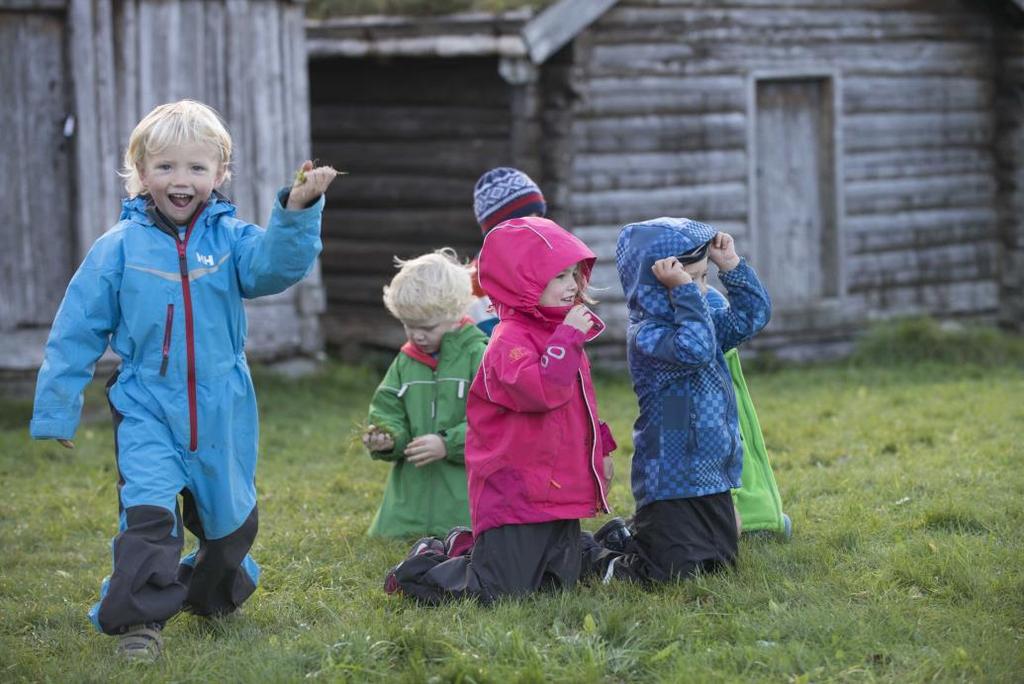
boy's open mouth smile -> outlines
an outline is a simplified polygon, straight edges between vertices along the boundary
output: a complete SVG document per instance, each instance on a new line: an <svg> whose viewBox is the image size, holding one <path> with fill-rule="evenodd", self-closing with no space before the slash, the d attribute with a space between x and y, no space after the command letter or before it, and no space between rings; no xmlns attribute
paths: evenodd
<svg viewBox="0 0 1024 684"><path fill-rule="evenodd" d="M178 193L168 194L168 198L172 205L178 208L185 208L190 204L193 198L193 195Z"/></svg>

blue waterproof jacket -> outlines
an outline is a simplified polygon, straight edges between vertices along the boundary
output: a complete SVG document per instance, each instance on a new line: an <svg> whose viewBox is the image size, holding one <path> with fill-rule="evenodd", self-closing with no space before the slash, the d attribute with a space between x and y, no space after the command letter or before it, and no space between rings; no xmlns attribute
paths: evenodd
<svg viewBox="0 0 1024 684"><path fill-rule="evenodd" d="M212 404L217 404L228 380L223 377L237 369L249 383L245 359L246 317L242 299L278 293L302 279L310 270L321 247L320 226L323 198L307 209L291 211L283 207L288 191L280 192L273 208L267 230L235 218L235 206L216 192L182 236L142 196L125 200L119 222L94 243L69 285L52 327L38 379L30 434L35 438L73 438L80 418L83 391L108 343L122 359L117 385L132 382L132 399L145 406L147 413L169 428L176 442L194 453L204 441L204 428L221 435L225 426L217 426ZM256 436L255 403L243 418L248 425L234 426Z"/></svg>
<svg viewBox="0 0 1024 684"><path fill-rule="evenodd" d="M632 486L637 508L656 501L716 494L740 486L742 451L734 391L723 353L752 337L768 323L771 310L770 298L754 272L743 259L736 268L719 276L728 291L730 308L711 307L695 282L667 289L654 277L651 268L656 260L688 252L711 240L718 231L708 225L682 218L659 218L625 226L619 234L615 259L628 306L627 359L641 411L634 425L634 453L632 463Z"/></svg>

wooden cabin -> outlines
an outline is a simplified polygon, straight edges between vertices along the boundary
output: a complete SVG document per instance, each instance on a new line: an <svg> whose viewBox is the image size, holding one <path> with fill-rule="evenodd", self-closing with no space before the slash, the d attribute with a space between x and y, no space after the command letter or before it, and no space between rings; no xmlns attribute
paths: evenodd
<svg viewBox="0 0 1024 684"><path fill-rule="evenodd" d="M623 223L665 215L699 218L729 232L766 282L775 302L774 320L755 346L792 358L838 354L873 319L913 314L1024 327L1024 3L1020 0L737 0L724 4L690 0L560 0L545 10L419 18L376 16L308 21L313 152L353 174L331 191L323 266L327 297L326 335L335 346L396 345L402 333L381 304L381 287L392 274L391 255L408 256L448 244L470 257L481 240L471 211L472 185L481 172L496 165L518 165L537 179L549 201L552 216L585 240L601 257L594 279L610 329L603 354L620 359L626 312L614 267L613 244Z"/></svg>
<svg viewBox="0 0 1024 684"><path fill-rule="evenodd" d="M0 111L0 181L4 194L0 216L6 249L0 251L0 373L8 380L35 370L41 362L43 343L70 276L94 240L118 220L123 189L117 172L130 132L141 117L159 103L190 97L214 106L225 118L234 141L233 180L223 191L238 204L239 216L263 225L268 217L276 189L290 181L295 166L309 155L310 141L303 3L286 0L222 0L175 2L152 0L0 0L0 89L6 96ZM318 273L280 295L250 302L248 353L256 359L272 359L319 352L322 346L318 317L324 302Z"/></svg>

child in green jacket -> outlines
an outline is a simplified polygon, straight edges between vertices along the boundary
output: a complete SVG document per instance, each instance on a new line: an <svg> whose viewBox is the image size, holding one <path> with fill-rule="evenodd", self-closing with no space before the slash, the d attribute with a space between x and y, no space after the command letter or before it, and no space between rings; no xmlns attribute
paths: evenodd
<svg viewBox="0 0 1024 684"><path fill-rule="evenodd" d="M788 515L783 512L781 499L768 456L763 436L754 405L749 393L740 361L738 349L734 348L725 352L725 358L731 377L736 399L740 428L744 449L744 460L740 488L732 490L732 496L742 530L751 533L772 532L788 539L792 534L792 523ZM708 305L713 310L729 308L729 301L716 290L709 289L707 296Z"/></svg>
<svg viewBox="0 0 1024 684"><path fill-rule="evenodd" d="M466 397L487 344L487 336L464 315L473 298L470 271L459 263L453 250L446 248L406 261L395 259L399 272L384 290L384 304L403 325L408 338L371 399L367 427L361 439L373 458L393 462L383 499L368 532L369 536L409 537L442 535L455 526L469 526L469 517L464 452L466 429Z"/></svg>

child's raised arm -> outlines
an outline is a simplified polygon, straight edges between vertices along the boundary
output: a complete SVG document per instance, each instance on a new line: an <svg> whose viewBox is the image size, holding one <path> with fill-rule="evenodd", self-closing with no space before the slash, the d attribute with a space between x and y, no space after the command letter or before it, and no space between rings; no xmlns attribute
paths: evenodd
<svg viewBox="0 0 1024 684"><path fill-rule="evenodd" d="M720 347L723 351L734 348L752 337L766 326L771 317L771 299L753 269L737 255L732 237L725 233L719 233L712 242L709 251L709 257L719 269L719 278L728 290L730 307L712 313Z"/></svg>
<svg viewBox="0 0 1024 684"><path fill-rule="evenodd" d="M300 169L285 199L283 190L276 199L266 231L254 225L245 226L235 246L234 257L243 296L253 298L278 293L295 284L308 274L322 248L320 236L322 210L324 203L323 193L338 174L332 167L312 168L312 163L306 160Z"/></svg>
<svg viewBox="0 0 1024 684"><path fill-rule="evenodd" d="M300 210L306 208L324 194L329 186L340 172L329 166L314 167L312 162L307 160L301 166L296 175L289 193L289 197L286 206L287 210Z"/></svg>
<svg viewBox="0 0 1024 684"><path fill-rule="evenodd" d="M652 319L639 327L635 339L636 348L640 353L668 363L695 368L705 365L714 359L716 347L714 330L709 310L696 284L675 257L669 257L655 262L651 270L660 283L669 290L669 296L673 309L673 324L662 323Z"/></svg>

